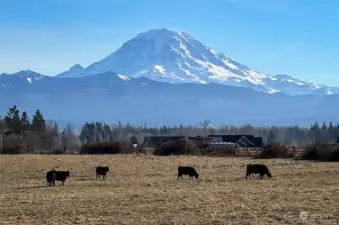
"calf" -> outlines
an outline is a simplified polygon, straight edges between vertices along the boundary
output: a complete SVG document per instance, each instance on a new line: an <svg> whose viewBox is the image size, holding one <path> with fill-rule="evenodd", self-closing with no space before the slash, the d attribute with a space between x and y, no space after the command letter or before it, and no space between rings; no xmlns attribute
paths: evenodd
<svg viewBox="0 0 339 225"><path fill-rule="evenodd" d="M98 179L98 176L100 180L100 175L102 175L104 180L105 178L106 180L106 175L109 170L109 167L108 166L104 167L102 167L98 166L96 169L96 179Z"/></svg>
<svg viewBox="0 0 339 225"><path fill-rule="evenodd" d="M181 166L179 166L178 169L178 181L180 176L183 179L182 175L189 175L189 179L192 178L193 180L193 176L195 176L197 180L199 176L199 175L193 167Z"/></svg>
<svg viewBox="0 0 339 225"><path fill-rule="evenodd" d="M252 173L257 174L259 173L260 175L260 180L265 175L267 175L270 179L272 176L266 165L260 164L249 164L247 165L246 176L246 180L248 176L250 180L251 179L251 175Z"/></svg>
<svg viewBox="0 0 339 225"><path fill-rule="evenodd" d="M55 186L56 175L54 170L52 171L48 171L46 174L47 187L48 186L53 186L51 185Z"/></svg>

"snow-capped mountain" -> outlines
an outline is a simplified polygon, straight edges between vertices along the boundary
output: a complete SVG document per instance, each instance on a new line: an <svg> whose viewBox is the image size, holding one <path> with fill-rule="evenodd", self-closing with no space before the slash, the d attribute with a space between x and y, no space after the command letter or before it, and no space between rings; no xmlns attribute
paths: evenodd
<svg viewBox="0 0 339 225"><path fill-rule="evenodd" d="M292 95L301 95L308 94L327 95L339 93L339 87L329 87L322 85L318 85L296 79L286 75L272 75L260 73L251 69L220 53L204 45L187 33L183 32L177 32L165 28L150 30L140 34L125 43L117 50L107 57L83 69L80 65L73 66L70 70L56 76L59 77L81 77L98 74L110 71L117 72L132 77L146 77L153 80L174 83L199 83L203 84L212 83L216 83L242 87L248 87L271 94L273 93L282 92Z"/></svg>
<svg viewBox="0 0 339 225"><path fill-rule="evenodd" d="M5 73L0 74L0 87L10 87L14 85L14 86L19 84L28 83L32 84L33 83L42 78L47 77L44 75L42 75L33 71L29 70L23 70L25 71L20 71L16 73L11 74Z"/></svg>

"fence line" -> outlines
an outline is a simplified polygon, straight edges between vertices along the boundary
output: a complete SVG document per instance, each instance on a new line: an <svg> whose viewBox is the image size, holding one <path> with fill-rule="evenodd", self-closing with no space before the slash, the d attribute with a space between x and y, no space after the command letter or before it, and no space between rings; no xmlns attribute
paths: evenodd
<svg viewBox="0 0 339 225"><path fill-rule="evenodd" d="M235 156L240 157L253 157L257 156L261 154L263 150L262 148L237 148L235 152ZM289 149L287 154L293 157L297 157L301 156L305 153L306 149L301 149L302 148L298 149Z"/></svg>

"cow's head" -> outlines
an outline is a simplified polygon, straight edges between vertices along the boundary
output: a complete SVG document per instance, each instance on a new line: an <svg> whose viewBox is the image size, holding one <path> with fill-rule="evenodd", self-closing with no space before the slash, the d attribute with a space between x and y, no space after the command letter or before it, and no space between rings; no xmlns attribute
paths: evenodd
<svg viewBox="0 0 339 225"><path fill-rule="evenodd" d="M66 171L66 174L68 178L71 174L70 171Z"/></svg>
<svg viewBox="0 0 339 225"><path fill-rule="evenodd" d="M109 171L109 167L108 166L104 168L106 169L104 170Z"/></svg>
<svg viewBox="0 0 339 225"><path fill-rule="evenodd" d="M270 172L268 172L267 175L270 179L272 176Z"/></svg>
<svg viewBox="0 0 339 225"><path fill-rule="evenodd" d="M195 174L196 179L198 179L199 175L200 174L196 173Z"/></svg>

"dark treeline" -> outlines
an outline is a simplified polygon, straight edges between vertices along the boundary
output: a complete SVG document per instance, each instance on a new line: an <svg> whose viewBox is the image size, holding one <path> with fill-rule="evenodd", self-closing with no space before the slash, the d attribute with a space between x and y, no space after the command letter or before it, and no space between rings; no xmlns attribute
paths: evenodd
<svg viewBox="0 0 339 225"><path fill-rule="evenodd" d="M76 132L70 123L60 130L56 121L45 120L43 115L38 108L30 119L26 111L21 112L15 105L5 115L1 117L1 133L3 137L2 146L1 146L3 153L7 151L32 152L48 151L49 152L58 152L71 151L79 148L85 144L103 141L112 141L124 144L141 144L145 136L155 135L156 136L205 136L211 134L249 134L262 137L265 143L279 142L287 146L294 146L300 148L305 147L317 142L335 142L339 132L339 124L327 123L315 123L308 127L291 126L281 127L276 126L266 127L254 127L250 125L246 125L238 127L232 126L224 126L217 128L210 127L210 121L206 120L202 122L197 126L185 126L181 125L172 127L168 126L157 127L141 126L135 126L129 123L125 124L118 123L114 125L98 122L85 123L80 131Z"/></svg>
<svg viewBox="0 0 339 225"><path fill-rule="evenodd" d="M209 121L205 120L198 126L177 126L171 127L167 126L163 126L159 128L143 126L134 126L130 124L123 125L120 123L117 125L110 126L107 124L98 122L92 123L86 123L81 130L79 137L83 144L90 142L101 141L112 141L127 142L132 140L133 143L141 144L145 136L155 135L156 136L205 136L211 134L235 134L252 135L262 137L265 143L274 142L279 142L289 146L304 147L316 142L335 142L337 137L339 134L339 124L334 124L330 122L329 124L324 123L320 124L316 123L307 128L297 126L299 125L282 127L273 126L269 127L255 127L250 125L246 125L238 127L232 126L224 126L217 128L212 128Z"/></svg>

